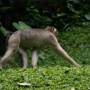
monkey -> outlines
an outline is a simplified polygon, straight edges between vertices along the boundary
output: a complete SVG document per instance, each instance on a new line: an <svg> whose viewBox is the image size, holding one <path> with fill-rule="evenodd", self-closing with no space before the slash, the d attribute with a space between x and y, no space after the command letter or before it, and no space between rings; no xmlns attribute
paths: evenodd
<svg viewBox="0 0 90 90"><path fill-rule="evenodd" d="M65 51L62 47L58 41L57 36L56 38L57 33L57 29L55 27L47 26L47 27L43 29L43 28L40 29L36 28L21 30L17 31L13 33L12 34L9 38L8 40L8 44L7 49L3 57L1 58L0 62L0 66L1 70L3 66L7 61L9 61L12 56L18 51L21 54L23 62L23 68L27 68L28 64L28 58L26 52L27 49L31 48L33 49L32 54L32 67L35 68L37 67L38 57L38 49L43 48L45 47L43 46L47 46L50 47L54 50L59 54L63 55L70 63L77 67L80 67L80 65Z"/></svg>

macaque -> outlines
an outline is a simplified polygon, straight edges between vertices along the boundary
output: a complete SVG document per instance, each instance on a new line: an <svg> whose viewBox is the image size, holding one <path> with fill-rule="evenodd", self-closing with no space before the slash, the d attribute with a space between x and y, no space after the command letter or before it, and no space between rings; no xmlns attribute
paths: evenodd
<svg viewBox="0 0 90 90"><path fill-rule="evenodd" d="M10 56L11 58L17 51L21 54L23 62L23 68L27 68L28 64L28 58L25 50L29 48L32 48L33 49L32 54L32 67L35 68L37 67L38 57L38 49L43 48L47 46L48 46L54 49L58 54L62 54L70 63L77 67L81 66L73 59L73 58L69 56L67 52L62 48L58 41L56 37L57 32L56 28L48 26L49 27L47 27L44 29L34 29L20 30L15 32L10 36L8 40L8 44L7 51L6 51L4 56L1 58L0 63L0 67L1 69L3 65L9 60L10 60Z"/></svg>

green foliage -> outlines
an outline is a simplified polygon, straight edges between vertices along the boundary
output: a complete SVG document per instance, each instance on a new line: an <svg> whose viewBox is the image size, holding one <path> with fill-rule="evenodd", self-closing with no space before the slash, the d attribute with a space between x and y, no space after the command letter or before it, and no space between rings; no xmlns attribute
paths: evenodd
<svg viewBox="0 0 90 90"><path fill-rule="evenodd" d="M90 40L89 41L90 35L89 31L90 33L90 23L83 23L84 26L81 27L72 27L70 31L62 32L61 35L62 33L62 38L61 38L63 43L66 45L69 45L70 47L70 45L75 48L84 47L88 48L87 47L89 48ZM68 42L67 40L68 38ZM84 25L84 24L85 24L86 25ZM66 40L65 41L65 39L66 39Z"/></svg>
<svg viewBox="0 0 90 90"><path fill-rule="evenodd" d="M8 31L2 26L0 28L0 32L5 36L7 36Z"/></svg>
<svg viewBox="0 0 90 90"><path fill-rule="evenodd" d="M29 15L32 19L30 21L32 26L41 27L41 26L52 25L56 26L58 28L65 28L65 27L67 28L73 25L80 25L81 23L82 22L88 20L89 20L90 15L89 12L89 8L90 8L86 0L85 1L75 0L55 0L57 1L49 0L45 2L44 0L43 2L40 0L41 1L37 3L36 1L29 1L28 4L27 9L26 9L29 14ZM45 6L46 4L47 6L47 7ZM67 27L65 26L68 25ZM33 6L32 4L33 2Z"/></svg>
<svg viewBox="0 0 90 90"><path fill-rule="evenodd" d="M12 22L24 21L28 23L33 27L45 27L47 25L52 25L57 27L58 28L64 28L68 23L68 27L72 25L78 24L78 25L82 24L80 23L84 21L89 21L90 19L90 7L89 3L90 4L89 0L45 0L47 1L43 0L44 1L40 0L27 0L29 1L23 0L6 0L6 2L4 2L1 0L1 4L0 5L1 5L0 10L1 13L0 18L1 19L0 22L5 25L6 28L11 28Z"/></svg>
<svg viewBox="0 0 90 90"><path fill-rule="evenodd" d="M18 30L28 29L32 28L30 26L25 23L21 21L17 22L19 23L13 22L13 26ZM5 29L7 28L4 28L2 25L0 28L1 33L5 36L7 37L7 34L11 33Z"/></svg>
<svg viewBox="0 0 90 90"><path fill-rule="evenodd" d="M29 69L25 70L18 68L17 70L16 68L4 70L0 71L0 89L3 90L71 90L72 86L73 87L77 90L88 90L90 87L90 67L88 66L89 67L73 68L75 67L70 68L66 67L55 66L53 67L43 67L43 68L41 67L35 70L33 69ZM16 84L19 82L27 82L31 83L32 86L30 87L25 87L21 86L21 87Z"/></svg>
<svg viewBox="0 0 90 90"><path fill-rule="evenodd" d="M19 21L19 23L13 22L13 26L18 30L27 29L31 27L23 22Z"/></svg>
<svg viewBox="0 0 90 90"><path fill-rule="evenodd" d="M31 27L25 23L21 21L17 22L19 23L13 22L13 26L18 30L26 29L30 29Z"/></svg>
<svg viewBox="0 0 90 90"><path fill-rule="evenodd" d="M64 58L59 55L58 55L51 49L46 49L42 52L43 51L38 51L40 52L39 56L39 60L38 67L37 69L32 69L30 64L29 63L29 68L24 70L25 69L18 68L16 67L20 67L19 62L20 61L17 54L16 58L12 58L12 59L8 65L5 65L5 68L2 70L0 72L0 90L71 90L72 86L73 87L77 90L89 90L90 88L90 39L90 24L88 23L83 23L83 26L81 27L72 27L72 30L60 33L58 38L60 41L62 46L70 55L71 56L79 63L80 63L82 67L78 68L73 67L71 66L70 68L70 64L67 62L66 62ZM16 84L19 82L28 82L32 84L32 86L30 87L21 87ZM30 60L31 58L31 50L28 50L28 54ZM9 69L4 69L6 68L8 68ZM31 61L28 62L31 63ZM17 63L18 61L19 63Z"/></svg>

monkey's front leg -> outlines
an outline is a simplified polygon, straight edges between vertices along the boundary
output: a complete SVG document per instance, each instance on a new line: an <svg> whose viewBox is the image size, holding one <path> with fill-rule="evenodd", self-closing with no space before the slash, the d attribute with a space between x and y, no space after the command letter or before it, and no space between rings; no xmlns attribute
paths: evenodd
<svg viewBox="0 0 90 90"><path fill-rule="evenodd" d="M75 66L77 67L81 67L80 66L72 57L68 56L70 55L62 48L57 39L53 34L50 38L51 38L51 42L50 40L51 45L58 53L63 55L67 60Z"/></svg>
<svg viewBox="0 0 90 90"><path fill-rule="evenodd" d="M59 53L60 53L71 63L75 66L77 67L81 67L80 66L73 58L69 56L67 52L62 48L60 44L57 44L56 49L58 52Z"/></svg>
<svg viewBox="0 0 90 90"><path fill-rule="evenodd" d="M21 55L23 62L23 68L27 68L28 64L28 59L27 54L23 49L19 48L19 52Z"/></svg>
<svg viewBox="0 0 90 90"><path fill-rule="evenodd" d="M33 50L32 55L32 67L35 68L37 67L37 63L38 59L37 51L35 50Z"/></svg>

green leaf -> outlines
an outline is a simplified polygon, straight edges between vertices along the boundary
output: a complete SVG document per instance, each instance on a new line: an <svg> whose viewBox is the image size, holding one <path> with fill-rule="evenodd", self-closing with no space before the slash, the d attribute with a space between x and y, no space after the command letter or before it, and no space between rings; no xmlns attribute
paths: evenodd
<svg viewBox="0 0 90 90"><path fill-rule="evenodd" d="M13 22L13 26L18 30L28 29L32 28L30 26L25 23L21 21L17 22L19 23Z"/></svg>
<svg viewBox="0 0 90 90"><path fill-rule="evenodd" d="M31 27L25 23L21 21L18 22L20 23L18 23L21 29L30 29Z"/></svg>
<svg viewBox="0 0 90 90"><path fill-rule="evenodd" d="M12 23L14 27L18 30L21 29L19 25L15 22Z"/></svg>
<svg viewBox="0 0 90 90"><path fill-rule="evenodd" d="M4 36L6 36L8 32L2 25L0 28L0 30Z"/></svg>

